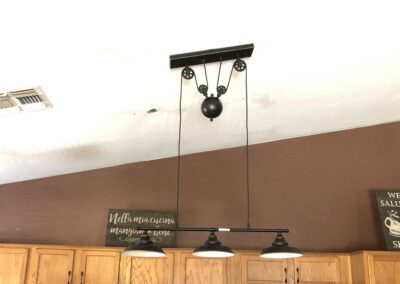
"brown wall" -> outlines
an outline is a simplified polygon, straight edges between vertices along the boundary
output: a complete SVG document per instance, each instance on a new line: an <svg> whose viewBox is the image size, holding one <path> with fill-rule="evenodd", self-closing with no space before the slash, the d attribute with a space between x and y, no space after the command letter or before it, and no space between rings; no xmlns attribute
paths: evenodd
<svg viewBox="0 0 400 284"><path fill-rule="evenodd" d="M255 145L250 147L251 209L252 227L289 227L291 232L287 238L291 243L306 251L349 251L361 249L384 249L378 215L371 189L400 189L400 122L383 125ZM165 159L4 185L0 186L0 242L104 245L107 214L108 208L125 208L149 210L174 210L176 183L176 158ZM244 148L230 149L184 156L182 160L181 226L220 226L241 227L246 225ZM262 248L270 243L274 236L266 234L233 234L221 233L220 238L225 244L235 248ZM181 233L178 239L179 247L193 247L205 241L206 233Z"/></svg>

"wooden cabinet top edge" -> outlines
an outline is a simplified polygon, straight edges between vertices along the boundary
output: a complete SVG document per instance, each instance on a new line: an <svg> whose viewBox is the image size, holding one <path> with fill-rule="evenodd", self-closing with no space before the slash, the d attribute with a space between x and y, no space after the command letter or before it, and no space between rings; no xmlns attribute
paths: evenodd
<svg viewBox="0 0 400 284"><path fill-rule="evenodd" d="M43 248L66 249L89 250L116 251L122 252L126 247L115 247L101 246L79 245L66 245L44 244L24 244L4 243L0 243L0 248L25 248L29 249L36 248ZM304 256L321 256L326 255L338 256L343 255L341 256L360 254L387 254L400 253L400 251L388 251L366 250L359 250L361 251L349 252L303 252ZM193 250L193 248L164 248L165 253L180 253L178 252L187 253L191 253ZM250 255L252 256L260 254L258 250L239 250L233 250L234 253L241 255Z"/></svg>
<svg viewBox="0 0 400 284"><path fill-rule="evenodd" d="M349 253L350 255L365 254L371 254L369 255L378 254L391 254L395 253L396 254L400 254L400 251L390 251L384 250L386 251L370 250L359 250L361 251L357 251Z"/></svg>

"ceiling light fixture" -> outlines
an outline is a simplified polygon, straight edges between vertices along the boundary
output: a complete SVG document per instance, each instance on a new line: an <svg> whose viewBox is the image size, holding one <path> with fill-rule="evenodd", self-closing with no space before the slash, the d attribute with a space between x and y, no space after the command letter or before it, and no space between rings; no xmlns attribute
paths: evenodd
<svg viewBox="0 0 400 284"><path fill-rule="evenodd" d="M225 246L222 246L221 242L220 242L214 232L211 232L209 237L205 244L196 248L195 249L192 254L195 256L204 257L214 258L229 257L233 256L234 254L230 248Z"/></svg>
<svg viewBox="0 0 400 284"><path fill-rule="evenodd" d="M123 253L128 256L149 257L160 257L165 256L165 251L164 253L163 249L156 245L152 242L148 233L148 230L145 230L143 234L140 237L139 241L135 244L133 244L129 246L125 249Z"/></svg>
<svg viewBox="0 0 400 284"><path fill-rule="evenodd" d="M231 249L222 245L216 236L216 232L277 233L277 236L271 247L264 249L259 256L266 258L289 258L298 257L302 255L298 249L293 247L289 247L282 234L290 231L284 228L278 228L274 229L266 228L261 228L253 229L250 225L250 197L249 174L249 141L248 118L248 99L247 76L247 64L241 59L251 56L254 48L253 44L244 45L203 51L174 55L170 56L170 67L175 68L184 67L181 73L180 93L179 104L179 125L178 148L177 183L176 209L177 215L176 228L160 228L138 227L134 229L144 232L138 243L130 246L124 251L125 255L140 257L161 257L165 255L161 248L152 243L148 234L149 231L169 231L178 232L182 231L209 232L210 234L204 245L198 247L193 251L193 255L203 257L230 257L234 255ZM246 107L246 178L247 200L247 228L201 228L179 227L180 176L181 148L182 112L182 97L183 79L190 80L195 78L196 85L198 92L205 96L205 98L201 106L201 110L204 115L212 121L222 113L223 107L220 97L228 91L233 71L241 72L245 71ZM220 62L216 90L217 95L208 95L209 88L207 74L206 63ZM232 66L227 85L219 85L222 62L228 60L235 60ZM188 66L202 64L204 68L206 83L199 86L195 71Z"/></svg>
<svg viewBox="0 0 400 284"><path fill-rule="evenodd" d="M128 256L145 257L162 257L166 255L164 251L160 247L156 245L152 242L147 230L144 230L144 232L141 236L138 242L127 247L123 252L124 254Z"/></svg>
<svg viewBox="0 0 400 284"><path fill-rule="evenodd" d="M267 258L275 259L290 258L294 258L302 256L302 254L297 248L288 246L288 244L282 235L282 233L278 233L276 238L271 247L266 248L261 251L260 257Z"/></svg>

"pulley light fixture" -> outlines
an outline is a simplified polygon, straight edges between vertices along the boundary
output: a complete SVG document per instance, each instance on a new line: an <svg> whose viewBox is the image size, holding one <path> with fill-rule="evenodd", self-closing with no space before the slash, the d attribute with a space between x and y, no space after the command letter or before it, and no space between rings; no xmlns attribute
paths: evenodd
<svg viewBox="0 0 400 284"><path fill-rule="evenodd" d="M292 258L302 256L301 252L297 248L289 246L282 234L290 231L285 228L251 228L250 223L250 197L249 174L249 141L248 118L247 66L245 62L242 58L251 57L254 47L253 43L245 45L223 48L189 53L174 55L170 56L170 68L176 68L183 67L181 75L179 106L179 126L178 149L177 184L176 207L177 215L176 228L168 228L160 227L156 228L142 227L137 227L134 229L144 232L136 244L131 245L124 250L125 255L139 257L161 257L166 255L163 250L152 242L149 235L149 231L165 231L178 232L182 231L205 232L209 232L210 234L205 244L198 247L193 251L193 255L201 257L230 257L235 255L229 247L223 246L216 236L216 232L235 232L258 233L277 233L276 238L271 247L266 248L262 250L260 257L267 258ZM212 121L222 113L223 107L220 97L228 91L233 71L241 72L245 72L245 88L246 92L245 96L246 110L246 172L247 206L247 228L201 228L179 227L180 166L181 158L182 106L182 97L183 79L190 80L195 78L196 85L198 92L204 96L205 98L201 105L201 110L204 115ZM209 90L206 66L206 63L220 62L216 90L216 96L208 94ZM234 60L226 87L219 84L222 62L229 60ZM188 66L203 64L206 80L206 84L199 84L194 70Z"/></svg>

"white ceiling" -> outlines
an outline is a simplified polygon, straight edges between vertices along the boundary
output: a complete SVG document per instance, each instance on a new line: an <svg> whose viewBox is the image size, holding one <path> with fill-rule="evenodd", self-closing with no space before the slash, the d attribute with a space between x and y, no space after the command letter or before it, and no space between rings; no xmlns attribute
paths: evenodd
<svg viewBox="0 0 400 284"><path fill-rule="evenodd" d="M396 1L214 1L85 1L81 0L57 1L29 1L1 0L0 5L0 92L33 87L40 85L55 107L49 110L1 116L0 159L0 183L5 183L167 157L176 156L180 70L169 70L169 54L250 43L256 44L253 57L248 60L249 73L250 143L256 143L371 125L400 120L400 18L398 14L400 6ZM222 98L224 110L220 118L211 123L200 114L200 106L202 98L195 90L193 80L184 83L182 150L184 154L243 145L245 141L244 116L244 75L234 74L229 92ZM210 87L215 85L218 65L212 64L208 68ZM222 82L228 78L231 62L223 65ZM149 114L145 111L156 107L158 112ZM202 81L202 70L195 66Z"/></svg>

